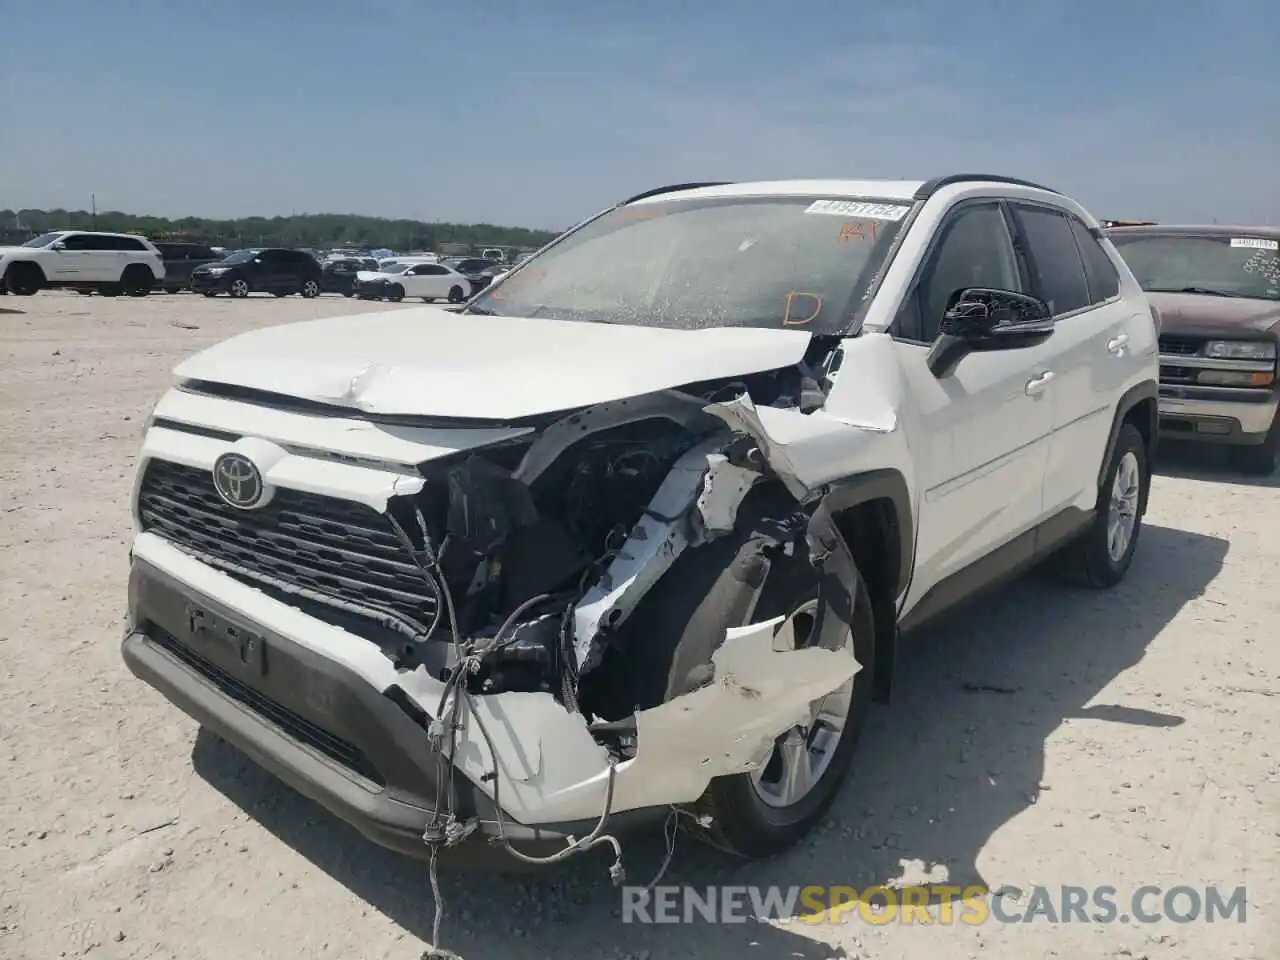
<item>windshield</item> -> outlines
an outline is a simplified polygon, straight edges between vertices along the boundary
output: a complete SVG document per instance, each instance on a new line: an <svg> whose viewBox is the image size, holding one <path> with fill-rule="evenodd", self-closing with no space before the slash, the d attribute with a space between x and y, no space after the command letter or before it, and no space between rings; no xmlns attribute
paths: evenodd
<svg viewBox="0 0 1280 960"><path fill-rule="evenodd" d="M399 275L404 273L413 265L401 263L391 263L380 268L380 272L389 275Z"/></svg>
<svg viewBox="0 0 1280 960"><path fill-rule="evenodd" d="M21 245L28 248L42 248L47 246L59 239L63 234L59 232L49 232L33 238Z"/></svg>
<svg viewBox="0 0 1280 960"><path fill-rule="evenodd" d="M247 262L253 259L257 254L258 250L240 250L228 254L221 262L225 264L238 264Z"/></svg>
<svg viewBox="0 0 1280 960"><path fill-rule="evenodd" d="M1280 240L1243 236L1111 235L1111 239L1143 288L1149 292L1193 292L1259 299L1280 300Z"/></svg>
<svg viewBox="0 0 1280 960"><path fill-rule="evenodd" d="M474 312L691 330L713 327L793 327L817 334L844 334L851 326L911 205L858 198L839 199L737 197L644 202L615 209L561 241L481 294L465 312Z"/></svg>

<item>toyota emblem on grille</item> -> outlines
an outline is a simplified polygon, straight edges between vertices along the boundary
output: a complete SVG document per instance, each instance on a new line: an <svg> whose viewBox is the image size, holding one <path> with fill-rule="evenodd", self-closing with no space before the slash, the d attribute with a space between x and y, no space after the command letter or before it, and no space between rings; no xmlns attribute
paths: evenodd
<svg viewBox="0 0 1280 960"><path fill-rule="evenodd" d="M219 496L228 504L238 509L251 509L261 505L265 489L263 478L260 471L249 458L240 453L230 452L218 457L213 466L213 479L215 488Z"/></svg>

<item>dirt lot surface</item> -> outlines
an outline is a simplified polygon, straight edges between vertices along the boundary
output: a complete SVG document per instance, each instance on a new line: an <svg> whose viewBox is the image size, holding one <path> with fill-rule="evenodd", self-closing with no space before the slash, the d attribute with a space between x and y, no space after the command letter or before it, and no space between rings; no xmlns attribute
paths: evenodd
<svg viewBox="0 0 1280 960"><path fill-rule="evenodd" d="M518 878L446 873L444 943L469 958L766 958L1111 957L1204 960L1280 957L1280 735L1280 485L1247 481L1180 455L1157 478L1137 560L1124 586L1094 595L1030 577L983 601L976 610L920 637L903 658L896 703L876 712L855 768L824 829L805 846L774 862L741 866L682 842L667 883L864 886L906 876L1005 887L1113 885L1120 905L1142 884L1249 887L1246 923L878 925L853 915L840 924L623 925L600 859ZM351 311L342 298L232 301L175 295L134 300L49 294L0 301L0 957L347 958L417 958L431 932L432 903L424 866L378 850L208 735L127 673L118 656L130 529L128 495L142 424L179 358L224 337L257 326ZM644 883L661 859L658 842L629 847L628 872Z"/></svg>

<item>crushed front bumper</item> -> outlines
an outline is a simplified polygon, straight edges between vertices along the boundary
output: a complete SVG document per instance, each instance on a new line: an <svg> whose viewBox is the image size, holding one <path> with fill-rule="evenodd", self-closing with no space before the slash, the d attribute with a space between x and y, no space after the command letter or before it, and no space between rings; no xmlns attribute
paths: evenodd
<svg viewBox="0 0 1280 960"><path fill-rule="evenodd" d="M440 762L419 719L345 665L318 654L187 585L145 560L134 558L129 585L130 622L121 651L130 670L182 710L284 782L382 846L417 858L430 854L422 835L437 806ZM497 832L492 803L460 775L442 788L453 791L452 808L461 820L478 819L481 828L449 854L485 863L485 841ZM534 829L507 819L505 833L524 853L543 853L562 848L567 834L590 832L591 823L574 823ZM650 818L623 815L611 826L624 829Z"/></svg>

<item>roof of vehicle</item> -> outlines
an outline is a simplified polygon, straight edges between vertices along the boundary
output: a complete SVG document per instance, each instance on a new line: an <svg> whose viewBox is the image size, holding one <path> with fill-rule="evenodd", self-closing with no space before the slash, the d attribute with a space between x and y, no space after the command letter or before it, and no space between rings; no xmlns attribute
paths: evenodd
<svg viewBox="0 0 1280 960"><path fill-rule="evenodd" d="M1272 226L1259 226L1204 224L1179 225L1175 224L1157 224L1153 225L1127 226L1108 228L1105 232L1110 236L1161 235L1216 237L1253 237L1271 239L1280 239L1280 227Z"/></svg>
<svg viewBox="0 0 1280 960"><path fill-rule="evenodd" d="M960 183L988 183L1020 186L1055 192L1051 188L1028 181L996 174L952 174L927 180L855 179L809 179L724 183L695 183L656 188L630 198L625 203L659 202L678 192L684 198L710 198L744 196L770 196L871 198L912 202L926 199L943 187Z"/></svg>
<svg viewBox="0 0 1280 960"><path fill-rule="evenodd" d="M73 228L62 228L49 231L46 233L67 234L73 234L93 236L128 237L153 242L148 238L139 234L132 234L120 232L102 231L85 230Z"/></svg>

